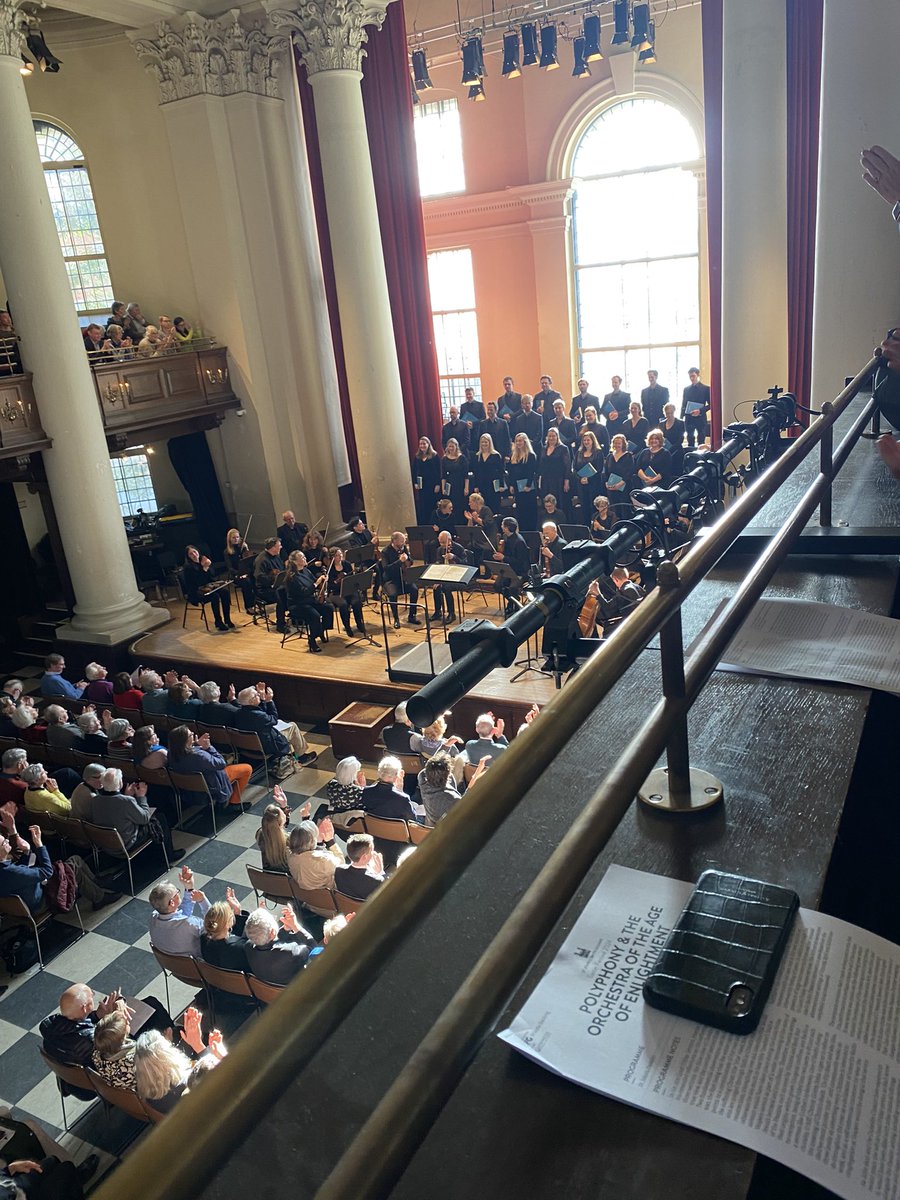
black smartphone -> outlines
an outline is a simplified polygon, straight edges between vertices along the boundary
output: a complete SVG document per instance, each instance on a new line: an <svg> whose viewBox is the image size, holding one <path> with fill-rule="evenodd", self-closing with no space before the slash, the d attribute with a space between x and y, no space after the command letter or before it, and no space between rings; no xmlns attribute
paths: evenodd
<svg viewBox="0 0 900 1200"><path fill-rule="evenodd" d="M748 1034L757 1027L781 960L799 904L799 896L790 889L746 877L710 870L703 873L643 987L644 998L651 1006L738 1034Z"/></svg>

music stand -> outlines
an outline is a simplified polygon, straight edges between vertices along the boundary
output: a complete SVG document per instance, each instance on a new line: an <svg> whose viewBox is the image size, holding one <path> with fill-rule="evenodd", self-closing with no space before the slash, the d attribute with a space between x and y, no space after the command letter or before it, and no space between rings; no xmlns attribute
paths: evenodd
<svg viewBox="0 0 900 1200"><path fill-rule="evenodd" d="M455 526L455 540L466 549L472 551L477 549L488 550L492 553L496 550L482 526Z"/></svg>
<svg viewBox="0 0 900 1200"><path fill-rule="evenodd" d="M352 606L357 603L361 605L366 604L366 595L370 586L374 581L375 572L373 567L368 570L345 576L341 581L340 592L340 598L346 600L352 611ZM364 640L377 648L381 648L379 644L366 632L353 639L353 643Z"/></svg>
<svg viewBox="0 0 900 1200"><path fill-rule="evenodd" d="M558 524L558 530L561 535L567 542L574 541L582 541L591 539L590 529L582 525L568 524Z"/></svg>
<svg viewBox="0 0 900 1200"><path fill-rule="evenodd" d="M376 561L376 551L374 545L370 544L350 547L344 553L344 557L346 561L355 567L359 567Z"/></svg>
<svg viewBox="0 0 900 1200"><path fill-rule="evenodd" d="M464 601L462 589L468 586L477 571L476 567L463 564L435 564L422 569L420 580L423 586L443 586L457 593L460 609L460 616L464 620ZM435 671L431 637L431 624L427 594L423 606L425 616L426 642L428 647L431 672L434 677ZM441 620L445 642L447 642L447 621Z"/></svg>
<svg viewBox="0 0 900 1200"><path fill-rule="evenodd" d="M425 547L431 542L437 540L437 534L432 525L406 526L407 539L411 551L415 551L416 548L421 548L421 554L413 554L414 557L420 557L424 559L425 555ZM415 548L413 543L417 543Z"/></svg>

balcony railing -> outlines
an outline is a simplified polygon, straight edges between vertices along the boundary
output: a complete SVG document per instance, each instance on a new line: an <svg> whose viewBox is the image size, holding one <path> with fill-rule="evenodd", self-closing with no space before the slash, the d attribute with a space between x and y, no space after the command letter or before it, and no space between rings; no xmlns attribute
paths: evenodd
<svg viewBox="0 0 900 1200"><path fill-rule="evenodd" d="M5 459L25 455L50 447L52 443L42 428L33 392L31 374L13 375L0 375L0 457Z"/></svg>
<svg viewBox="0 0 900 1200"><path fill-rule="evenodd" d="M209 343L205 348L147 357L115 359L93 357L92 369L105 427L110 431L123 427L151 424L176 414L180 417L224 406L237 406L238 402L232 390L226 348Z"/></svg>

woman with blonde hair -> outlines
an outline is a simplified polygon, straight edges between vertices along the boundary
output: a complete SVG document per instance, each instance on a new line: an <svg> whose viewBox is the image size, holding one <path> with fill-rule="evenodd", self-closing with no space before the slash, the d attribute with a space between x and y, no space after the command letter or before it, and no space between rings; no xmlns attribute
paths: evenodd
<svg viewBox="0 0 900 1200"><path fill-rule="evenodd" d="M627 504L630 490L633 485L634 467L634 457L628 450L627 438L624 434L618 433L612 436L610 453L606 458L604 466L603 481L606 493L613 505Z"/></svg>
<svg viewBox="0 0 900 1200"><path fill-rule="evenodd" d="M410 734L410 747L413 753L419 754L425 757L431 757L442 750L451 756L456 756L459 752L458 747L464 744L462 739L455 735L445 737L447 726L444 716L438 716L434 722L423 730L422 734Z"/></svg>
<svg viewBox="0 0 900 1200"><path fill-rule="evenodd" d="M411 466L418 525L426 525L440 495L441 469L440 461L429 438L420 435L417 452L413 458Z"/></svg>
<svg viewBox="0 0 900 1200"><path fill-rule="evenodd" d="M203 918L203 930L200 940L203 960L221 969L243 971L248 968L245 950L247 942L243 935L244 925L249 914L241 909L232 890L229 886L226 890L226 900L212 904Z"/></svg>
<svg viewBox="0 0 900 1200"><path fill-rule="evenodd" d="M231 574L233 582L240 587L245 610L249 611L255 601L253 574L254 557L237 527L227 530L223 559Z"/></svg>
<svg viewBox="0 0 900 1200"><path fill-rule="evenodd" d="M485 433L480 436L478 451L471 465L472 475L472 489L478 491L483 497L492 501L499 507L499 496L505 485L505 476L503 458L496 449L492 437Z"/></svg>
<svg viewBox="0 0 900 1200"><path fill-rule="evenodd" d="M184 1092L193 1065L191 1059L180 1049L172 1044L159 1031L149 1030L137 1038L134 1055L135 1089L143 1101L162 1114L170 1112Z"/></svg>
<svg viewBox="0 0 900 1200"><path fill-rule="evenodd" d="M457 516L457 520L461 523L461 515L464 511L469 490L469 458L462 452L457 438L450 438L447 443L441 465L441 496L452 501L453 511Z"/></svg>
<svg viewBox="0 0 900 1200"><path fill-rule="evenodd" d="M517 511L520 528L534 531L537 527L537 482L538 460L530 440L524 432L519 432L515 436L511 452L508 474L510 489Z"/></svg>
<svg viewBox="0 0 900 1200"><path fill-rule="evenodd" d="M540 460L538 481L540 494L545 495L549 492L554 495L561 510L567 515L570 505L571 459L568 448L561 442L557 428L550 428L547 433L543 452Z"/></svg>
<svg viewBox="0 0 900 1200"><path fill-rule="evenodd" d="M277 805L269 803L264 812L260 828L256 836L257 845L261 852L262 866L264 870L288 873L288 842L286 828L287 821L284 811Z"/></svg>

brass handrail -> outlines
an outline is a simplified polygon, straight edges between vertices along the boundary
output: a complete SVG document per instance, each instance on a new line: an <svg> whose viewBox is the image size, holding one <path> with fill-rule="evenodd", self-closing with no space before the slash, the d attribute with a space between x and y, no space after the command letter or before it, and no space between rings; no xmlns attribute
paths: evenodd
<svg viewBox="0 0 900 1200"><path fill-rule="evenodd" d="M300 975L271 1009L254 1021L226 1060L205 1080L200 1095L190 1094L179 1102L178 1120L161 1123L96 1193L97 1200L189 1200L209 1178L209 1163L221 1164L354 1007L382 971L391 953L406 941L513 810L540 770L558 753L681 603L845 410L879 364L876 355L838 396L833 406L800 435L680 562L678 587L656 589L543 710L542 718L508 748L499 780L474 784L473 804L457 805L391 882L366 904L366 909L328 949L328 970ZM583 830L589 810L609 837L665 743L653 729L642 750L635 739L573 827ZM572 891L545 873L561 858L557 850L526 895L523 905L541 880L550 879L550 910L541 917L542 943ZM381 1182L393 1177L410 1155L410 1140L394 1129L375 1157L386 1158ZM777 536L778 551L787 554L787 536L799 531L796 517ZM697 684L700 647L691 660L687 696ZM719 658L709 648L709 633L703 643L711 672ZM462 1035L474 1047L490 1026ZM831 479L819 475L813 507ZM677 715L671 702L660 702L655 715L665 707L667 721ZM521 929L521 904L507 923ZM357 1197L377 1193L361 1190L327 1194ZM433 1101L423 1095L423 1110L436 1111ZM505 983L487 995L509 994ZM597 844L579 877L579 881L597 853ZM443 1031L447 1024L446 1013L435 1028ZM451 1024L450 1038L461 1037ZM410 1064L422 1063L419 1051Z"/></svg>

